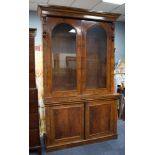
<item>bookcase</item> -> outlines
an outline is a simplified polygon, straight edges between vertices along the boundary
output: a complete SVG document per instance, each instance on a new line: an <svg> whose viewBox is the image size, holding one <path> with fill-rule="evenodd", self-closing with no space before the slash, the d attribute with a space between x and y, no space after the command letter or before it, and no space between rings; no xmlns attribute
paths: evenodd
<svg viewBox="0 0 155 155"><path fill-rule="evenodd" d="M78 145L90 143L117 138L117 105L119 94L114 93L114 22L120 16L117 14L91 12L87 10L77 8L43 5L38 5L38 14L42 22L43 54L43 69L44 101L46 114L46 134L45 139L47 151L70 147Z"/></svg>

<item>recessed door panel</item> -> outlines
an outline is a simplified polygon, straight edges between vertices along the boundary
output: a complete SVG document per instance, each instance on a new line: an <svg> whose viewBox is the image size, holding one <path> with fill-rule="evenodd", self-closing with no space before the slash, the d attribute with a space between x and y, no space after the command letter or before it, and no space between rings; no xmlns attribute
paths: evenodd
<svg viewBox="0 0 155 155"><path fill-rule="evenodd" d="M104 101L100 100L102 101L96 101L87 103L86 110L86 138L101 137L105 135L111 134L114 133L114 129L115 115L117 108L116 110L115 102L113 101Z"/></svg>
<svg viewBox="0 0 155 155"><path fill-rule="evenodd" d="M62 105L54 106L50 108L48 108L48 116L52 118L49 119L50 122L45 123L48 125L48 132L50 132L48 138L49 136L48 142L53 143L63 143L71 141L83 139L84 135L84 108L83 104L82 104L78 103L80 104L70 105Z"/></svg>
<svg viewBox="0 0 155 155"><path fill-rule="evenodd" d="M110 125L111 109L111 105L109 104L104 104L106 105L102 104L104 105L100 105L90 106L89 109L89 123L90 125L89 132L91 135L94 134L105 132L109 132L110 130Z"/></svg>

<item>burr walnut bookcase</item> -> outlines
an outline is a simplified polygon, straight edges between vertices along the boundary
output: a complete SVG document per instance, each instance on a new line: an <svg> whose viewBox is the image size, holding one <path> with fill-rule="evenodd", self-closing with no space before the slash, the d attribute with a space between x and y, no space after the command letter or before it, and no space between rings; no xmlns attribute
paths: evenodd
<svg viewBox="0 0 155 155"><path fill-rule="evenodd" d="M52 6L38 5L38 13L42 22L43 54L44 99L46 118L46 134L45 139L47 151L70 147L77 145L85 144L105 140L117 138L117 102L120 94L114 94L114 22L119 16L119 14L102 13L92 12L82 9L72 8L68 7Z"/></svg>

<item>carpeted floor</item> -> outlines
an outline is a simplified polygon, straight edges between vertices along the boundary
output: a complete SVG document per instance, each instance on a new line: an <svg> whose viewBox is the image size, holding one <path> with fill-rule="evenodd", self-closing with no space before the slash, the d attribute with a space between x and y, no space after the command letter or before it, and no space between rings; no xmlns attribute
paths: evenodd
<svg viewBox="0 0 155 155"><path fill-rule="evenodd" d="M71 148L58 151L50 152L46 153L44 149L42 151L42 155L125 155L125 122L121 120L118 120L118 139L114 140L111 140L98 143L91 144L85 145L80 146ZM35 155L38 153L30 153L30 155Z"/></svg>

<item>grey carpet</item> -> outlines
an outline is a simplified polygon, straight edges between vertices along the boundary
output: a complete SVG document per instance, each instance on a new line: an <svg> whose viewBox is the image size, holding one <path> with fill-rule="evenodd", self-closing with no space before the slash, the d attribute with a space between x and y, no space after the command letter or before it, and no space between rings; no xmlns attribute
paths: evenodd
<svg viewBox="0 0 155 155"><path fill-rule="evenodd" d="M42 155L125 155L125 122L121 120L118 120L118 139L114 140L111 140L98 143L91 144L85 145L80 146L71 148L58 151L50 152L46 153L44 149L42 151ZM38 153L30 153L30 155L35 155Z"/></svg>

